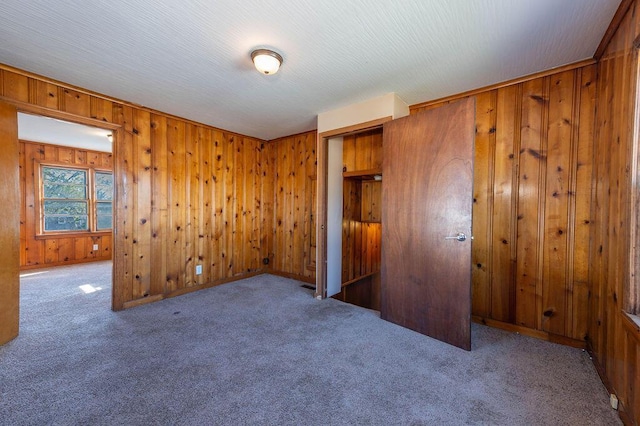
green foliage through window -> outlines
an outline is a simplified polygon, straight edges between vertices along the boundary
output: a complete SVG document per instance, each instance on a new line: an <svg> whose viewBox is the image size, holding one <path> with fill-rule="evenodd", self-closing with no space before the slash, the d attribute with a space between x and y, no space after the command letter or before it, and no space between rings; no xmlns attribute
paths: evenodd
<svg viewBox="0 0 640 426"><path fill-rule="evenodd" d="M113 189L113 174L109 172L95 172L95 188L96 210L96 229L101 230L112 229L112 211Z"/></svg>
<svg viewBox="0 0 640 426"><path fill-rule="evenodd" d="M82 169L47 166L42 165L41 169L43 198L42 203L43 227L44 232L107 230L112 229L113 176L112 172L95 171L91 169ZM93 189L89 189L90 173L93 173ZM95 218L94 225L91 225L90 215ZM91 192L94 196L90 197Z"/></svg>

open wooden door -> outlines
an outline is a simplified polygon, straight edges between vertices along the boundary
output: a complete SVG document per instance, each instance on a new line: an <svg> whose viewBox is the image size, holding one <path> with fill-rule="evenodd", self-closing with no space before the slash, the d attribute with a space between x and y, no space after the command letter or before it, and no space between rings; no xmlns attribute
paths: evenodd
<svg viewBox="0 0 640 426"><path fill-rule="evenodd" d="M20 204L19 189L20 185L19 176L19 156L17 112L15 107L0 101L0 170L2 174L0 181L0 198L2 202L2 218L0 225L0 345L10 341L18 335L19 319L19 256Z"/></svg>
<svg viewBox="0 0 640 426"><path fill-rule="evenodd" d="M475 100L471 98L386 123L383 135L382 252L381 318L467 350L471 349L470 327L471 307L471 222L473 191L473 151L475 128Z"/></svg>

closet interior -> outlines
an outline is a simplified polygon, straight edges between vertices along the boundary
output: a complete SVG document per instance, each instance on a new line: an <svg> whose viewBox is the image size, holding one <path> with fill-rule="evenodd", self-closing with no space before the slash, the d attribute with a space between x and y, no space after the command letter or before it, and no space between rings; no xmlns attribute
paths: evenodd
<svg viewBox="0 0 640 426"><path fill-rule="evenodd" d="M375 310L380 310L381 223L382 172L382 127L372 130L343 137L343 207L342 230L342 256L341 291L333 297L342 301Z"/></svg>

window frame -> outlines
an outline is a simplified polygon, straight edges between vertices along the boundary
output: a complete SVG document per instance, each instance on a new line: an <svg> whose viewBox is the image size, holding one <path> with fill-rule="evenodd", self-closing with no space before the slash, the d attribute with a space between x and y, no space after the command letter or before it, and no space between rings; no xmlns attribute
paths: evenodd
<svg viewBox="0 0 640 426"><path fill-rule="evenodd" d="M640 51L640 36L634 39L632 57L635 66L633 84L630 91L633 101L634 110L630 157L631 166L630 177L630 185L631 195L630 204L629 252L628 263L629 273L625 285L625 291L622 311L635 316L640 314Z"/></svg>
<svg viewBox="0 0 640 426"><path fill-rule="evenodd" d="M92 191L93 198L92 214L94 222L94 227L92 228L92 232L113 232L113 213L114 201L115 185L114 174L112 170L94 167L90 173L92 181L92 185L90 188ZM96 173L110 173L112 180L111 191L112 191L110 200L99 200L97 196L97 192L98 188L96 180ZM106 204L107 202L111 203L111 228L105 229L98 229L98 204Z"/></svg>
<svg viewBox="0 0 640 426"><path fill-rule="evenodd" d="M113 177L114 173L112 169L90 165L80 165L50 161L36 160L34 170L35 199L36 221L36 239L83 236L111 235L113 231L113 216L114 196L112 195L111 203L112 207L112 227L109 229L97 229L97 208L98 202L96 194L96 180L95 176L96 172L110 173ZM71 170L81 170L87 172L87 196L86 200L88 209L87 220L88 230L61 230L49 231L45 230L45 225L44 202L48 199L44 197L43 167L48 167Z"/></svg>

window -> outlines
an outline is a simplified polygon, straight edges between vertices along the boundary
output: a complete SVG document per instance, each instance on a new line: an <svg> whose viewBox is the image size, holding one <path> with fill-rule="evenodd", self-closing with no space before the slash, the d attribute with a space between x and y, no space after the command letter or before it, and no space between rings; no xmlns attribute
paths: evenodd
<svg viewBox="0 0 640 426"><path fill-rule="evenodd" d="M113 175L111 172L97 171L95 173L95 180L96 226L96 230L110 230L112 227L112 212L113 190Z"/></svg>
<svg viewBox="0 0 640 426"><path fill-rule="evenodd" d="M41 201L40 205L41 213L40 234L68 232L86 232L107 231L112 229L113 177L112 172L96 170L92 168L68 167L40 164L40 191Z"/></svg>

